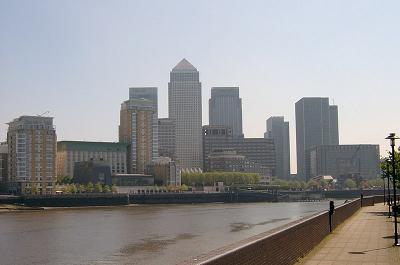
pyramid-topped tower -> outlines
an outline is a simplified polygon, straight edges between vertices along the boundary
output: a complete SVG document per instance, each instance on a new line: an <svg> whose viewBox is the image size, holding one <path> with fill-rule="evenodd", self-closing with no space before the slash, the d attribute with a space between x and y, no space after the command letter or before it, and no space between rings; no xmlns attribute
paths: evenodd
<svg viewBox="0 0 400 265"><path fill-rule="evenodd" d="M172 70L170 74L170 81L168 85L168 101L169 117L175 121L176 129L176 160L182 169L198 169L202 168L202 114L201 89L201 84L199 81L199 73L193 65L185 59L182 59Z"/></svg>

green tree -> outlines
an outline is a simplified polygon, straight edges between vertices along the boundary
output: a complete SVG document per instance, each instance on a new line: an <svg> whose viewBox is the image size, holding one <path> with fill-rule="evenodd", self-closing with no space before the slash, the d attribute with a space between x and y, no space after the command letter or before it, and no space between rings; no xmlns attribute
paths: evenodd
<svg viewBox="0 0 400 265"><path fill-rule="evenodd" d="M356 182L349 178L347 179L346 179L344 183L344 187L347 189L353 189L357 187Z"/></svg>
<svg viewBox="0 0 400 265"><path fill-rule="evenodd" d="M78 192L77 186L73 183L74 184L70 184L70 189L71 193L75 193L74 194Z"/></svg>
<svg viewBox="0 0 400 265"><path fill-rule="evenodd" d="M312 190L318 190L320 187L319 183L317 181L313 180L309 180L307 183L308 188Z"/></svg>
<svg viewBox="0 0 400 265"><path fill-rule="evenodd" d="M57 178L57 184L71 184L73 182L72 177L68 176L60 176L58 177Z"/></svg>
<svg viewBox="0 0 400 265"><path fill-rule="evenodd" d="M86 187L86 191L90 193L92 193L94 191L94 187L93 183L89 182Z"/></svg>
<svg viewBox="0 0 400 265"><path fill-rule="evenodd" d="M111 191L110 186L108 185L104 185L103 190L104 193L110 193Z"/></svg>
<svg viewBox="0 0 400 265"><path fill-rule="evenodd" d="M85 185L81 184L79 184L77 185L78 193L85 193L86 192L86 188Z"/></svg>
<svg viewBox="0 0 400 265"><path fill-rule="evenodd" d="M392 155L389 151L387 157L383 157L381 160L380 166L381 166L382 177L384 177L385 178L389 176L391 180L393 175L392 160ZM396 176L396 180L399 185L400 185L400 152L395 150L394 155L395 164Z"/></svg>
<svg viewBox="0 0 400 265"><path fill-rule="evenodd" d="M101 183L98 182L94 187L94 192L97 193L102 193L103 191L103 189Z"/></svg>
<svg viewBox="0 0 400 265"><path fill-rule="evenodd" d="M117 193L117 189L116 185L113 184L111 187L112 194L113 193Z"/></svg>
<svg viewBox="0 0 400 265"><path fill-rule="evenodd" d="M188 191L188 186L184 184L182 184L180 188L181 191Z"/></svg>
<svg viewBox="0 0 400 265"><path fill-rule="evenodd" d="M36 183L32 183L30 192L31 192L32 195L36 195L40 192L39 191L38 187Z"/></svg>

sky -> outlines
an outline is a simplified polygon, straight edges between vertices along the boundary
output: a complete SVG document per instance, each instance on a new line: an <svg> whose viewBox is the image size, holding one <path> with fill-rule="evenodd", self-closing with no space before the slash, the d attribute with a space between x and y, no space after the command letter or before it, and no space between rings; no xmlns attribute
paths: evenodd
<svg viewBox="0 0 400 265"><path fill-rule="evenodd" d="M54 119L59 140L118 141L119 105L129 97L129 86L157 86L159 98L159 117L168 117L167 90L170 70L184 57L199 70L202 84L203 124L208 124L208 102L212 86L239 86L243 107L243 125L245 137L264 137L266 119L271 116L284 116L290 123L292 173L296 171L295 132L295 103L302 97L328 97L339 109L339 132L341 144L379 144L383 156L390 146L385 138L391 131L400 134L399 102L400 98L400 28L400 1L322 1L316 0L300 1L235 1L231 0L197 1L104 1L98 0L40 1L0 0L0 141L6 141L7 122L22 115L38 115L48 111Z"/></svg>

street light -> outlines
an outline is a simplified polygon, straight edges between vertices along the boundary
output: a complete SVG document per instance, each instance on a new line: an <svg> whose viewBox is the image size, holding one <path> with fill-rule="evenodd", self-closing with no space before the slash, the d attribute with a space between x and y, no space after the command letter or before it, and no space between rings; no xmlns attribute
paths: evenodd
<svg viewBox="0 0 400 265"><path fill-rule="evenodd" d="M393 189L393 198L394 196L393 203L393 211L395 227L395 241L394 245L396 246L400 246L399 242L398 241L397 222L397 208L396 185L396 177L395 160L394 156L395 154L394 149L395 145L395 141L396 139L400 139L399 137L396 137L395 133L390 133L388 137L384 138L390 140L390 145L392 150L391 154L392 166Z"/></svg>
<svg viewBox="0 0 400 265"><path fill-rule="evenodd" d="M389 159L385 159L385 163L387 179L388 196L388 201L387 199L388 207L388 218L392 217L391 216L391 211L390 207L391 203L390 196L390 175L389 170L390 172L389 167L390 163Z"/></svg>

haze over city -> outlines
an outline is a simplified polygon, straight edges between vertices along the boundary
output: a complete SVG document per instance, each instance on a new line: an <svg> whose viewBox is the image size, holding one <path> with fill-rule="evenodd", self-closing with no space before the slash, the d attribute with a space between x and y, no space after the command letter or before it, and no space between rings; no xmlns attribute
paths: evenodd
<svg viewBox="0 0 400 265"><path fill-rule="evenodd" d="M58 140L117 141L120 104L128 95L128 88L134 86L158 86L159 117L168 117L167 86L171 69L184 57L198 69L202 86L203 124L208 124L208 102L212 86L238 86L243 103L243 130L246 137L263 137L266 119L271 116L283 116L290 122L291 160L292 171L296 173L295 128L294 103L303 97L329 97L339 109L340 144L366 143L379 144L383 156L389 146L385 138L389 132L398 132L400 119L390 114L396 113L399 100L398 85L400 81L397 64L400 60L399 3L395 1L337 1L328 3L319 1L217 1L188 2L170 1L119 1L115 2L99 1L5 1L0 3L0 96L0 141L6 140L7 122L21 115L34 115L50 111L50 116L55 117Z"/></svg>

